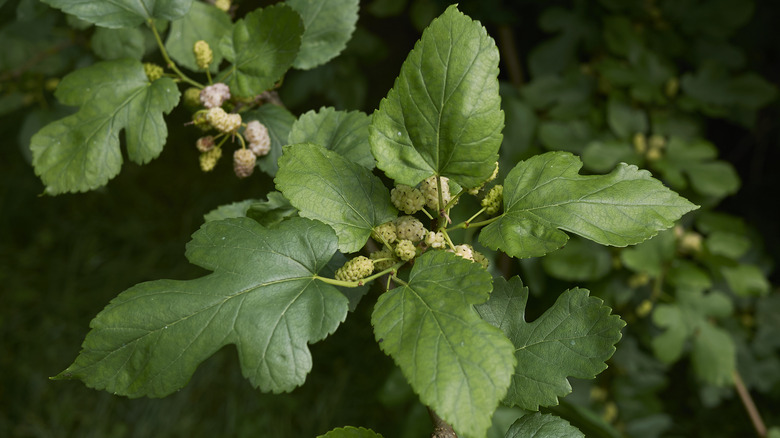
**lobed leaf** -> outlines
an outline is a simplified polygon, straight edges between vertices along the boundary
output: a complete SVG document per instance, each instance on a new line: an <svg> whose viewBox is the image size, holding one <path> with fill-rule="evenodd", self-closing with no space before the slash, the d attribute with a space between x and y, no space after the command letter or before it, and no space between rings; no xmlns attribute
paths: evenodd
<svg viewBox="0 0 780 438"><path fill-rule="evenodd" d="M497 78L499 55L494 42L479 23L464 15L453 5L431 23L405 61L395 84L374 114L370 130L371 147L379 168L398 183L414 186L431 175L445 176L468 188L478 186L492 174L498 157L497 152L502 140L504 115L501 109Z"/></svg>
<svg viewBox="0 0 780 438"><path fill-rule="evenodd" d="M549 414L542 414L538 412L537 413L526 415L516 421L506 433L505 438L585 438L585 435L567 421L559 417Z"/></svg>
<svg viewBox="0 0 780 438"><path fill-rule="evenodd" d="M373 228L397 217L398 213L390 200L390 193L379 178L374 175L366 168L318 145L307 143L285 146L283 155L279 160L279 170L275 179L276 186L298 211L301 216L321 221L329 225L335 230L338 237L340 251L347 253L356 252L367 242Z"/></svg>
<svg viewBox="0 0 780 438"><path fill-rule="evenodd" d="M526 322L524 316L528 295L528 288L524 287L519 277L514 277L507 281L502 278L494 278L494 289L489 300L484 304L477 306L477 310L484 320L501 329L513 343L517 363L507 395L504 402L528 410L538 410L539 406L558 405L558 398L567 395L572 390L567 377L592 378L608 367L604 363L615 351L614 345L621 339L621 330L626 324L596 297L590 297L588 290L576 288L566 291L560 295L555 304L534 322Z"/></svg>
<svg viewBox="0 0 780 438"><path fill-rule="evenodd" d="M292 65L300 48L301 38L304 30L300 15L286 4L276 4L249 13L242 19L235 22L231 33L221 40L220 49L224 57L233 64L223 74L232 94L241 97L253 97L271 88Z"/></svg>
<svg viewBox="0 0 780 438"><path fill-rule="evenodd" d="M175 20L187 14L194 0L120 0L104 1L42 0L46 4L98 26L110 28L135 27L150 19Z"/></svg>
<svg viewBox="0 0 780 438"><path fill-rule="evenodd" d="M191 262L214 272L206 276L188 281L160 280L138 284L117 296L90 324L91 328L74 363L54 379L81 379L87 386L131 397L163 397L179 389L186 384L199 364L225 345L236 344L243 375L263 391L289 391L302 384L313 363L307 343L321 340L334 331L346 316L349 300L334 287L313 279L336 251L336 237L327 225L301 218L294 218L267 229L247 217L205 223L194 235L185 253Z"/></svg>
<svg viewBox="0 0 780 438"><path fill-rule="evenodd" d="M467 436L483 436L492 423L490 419L500 400L504 397L514 365L511 344L499 330L482 320L472 307L487 300L491 287L490 276L480 265L443 251L428 251L416 259L407 284L389 291L380 296L372 315L372 324L381 349L392 357L424 404L429 406L458 432Z"/></svg>
<svg viewBox="0 0 780 438"><path fill-rule="evenodd" d="M301 115L297 121L292 126L288 140L289 144L303 143L307 142L317 144L334 151L346 158L370 169L375 168L375 160L371 152L368 140L368 130L371 118L361 111L338 111L330 107L323 107L318 111L310 111Z"/></svg>
<svg viewBox="0 0 780 438"><path fill-rule="evenodd" d="M302 37L300 50L293 64L295 68L307 70L325 63L335 57L344 50L354 31L358 16L359 0L287 0L285 3L297 11L302 17L305 29Z"/></svg>
<svg viewBox="0 0 780 438"><path fill-rule="evenodd" d="M179 101L180 94L174 81L169 78L161 78L150 84L140 61L128 59L102 62L76 71L63 78L55 94L62 104L81 107L77 113L49 124L32 137L30 147L32 151L35 170L47 187L46 191L51 194L86 191L102 186L119 173L123 161L119 146L119 132L124 129L128 156L134 162L143 164L158 156L162 149L167 136L167 126L162 115L171 111Z"/></svg>
<svg viewBox="0 0 780 438"><path fill-rule="evenodd" d="M605 175L584 176L577 174L583 163L575 156L565 152L548 152L519 163L508 175L504 183L504 213L494 222L485 227L480 234L479 241L489 248L502 250L511 256L520 258L541 256L563 246L568 240L565 230L605 245L624 246L638 243L651 237L661 230L671 227L683 214L698 207L667 188L659 181L651 177L649 172L621 163L612 173Z"/></svg>
<svg viewBox="0 0 780 438"><path fill-rule="evenodd" d="M213 61L210 67L210 72L216 72L223 58L219 45L222 38L229 34L232 26L231 20L228 14L211 4L199 2L195 2L188 13L180 19L172 22L165 46L172 59L182 66L194 71L201 71L196 62L193 48L196 41L203 40L208 43L213 53Z"/></svg>

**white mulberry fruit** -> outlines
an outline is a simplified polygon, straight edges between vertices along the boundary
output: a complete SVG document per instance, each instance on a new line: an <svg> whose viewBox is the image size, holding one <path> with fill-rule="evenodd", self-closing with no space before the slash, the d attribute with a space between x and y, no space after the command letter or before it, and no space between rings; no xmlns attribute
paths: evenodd
<svg viewBox="0 0 780 438"><path fill-rule="evenodd" d="M396 241L397 236L397 232L395 224L391 221L380 225L376 227L372 230L371 237L379 243L385 244L390 244Z"/></svg>
<svg viewBox="0 0 780 438"><path fill-rule="evenodd" d="M196 148L201 152L207 152L212 149L213 149L215 145L215 141L214 137L209 135L210 136L206 136L199 138L196 142Z"/></svg>
<svg viewBox="0 0 780 438"><path fill-rule="evenodd" d="M237 177L242 178L250 177L254 170L256 161L256 157L254 153L248 149L242 149L235 150L234 155L234 171Z"/></svg>
<svg viewBox="0 0 780 438"><path fill-rule="evenodd" d="M407 240L400 240L397 244L395 248L395 253L397 257L404 261L410 260L416 256L416 250L415 246L411 241Z"/></svg>
<svg viewBox="0 0 780 438"><path fill-rule="evenodd" d="M403 184L400 184L391 190L391 201L397 208L407 214L413 214L422 209L425 204L425 198L420 190Z"/></svg>
<svg viewBox="0 0 780 438"><path fill-rule="evenodd" d="M200 92L200 101L203 106L210 109L220 107L227 100L231 98L229 87L223 83L216 83L206 87Z"/></svg>
<svg viewBox="0 0 780 438"><path fill-rule="evenodd" d="M234 133L241 125L241 115L234 113L227 114L220 106L215 108L212 108L208 111L206 116L209 123L215 128L221 132L226 133Z"/></svg>
<svg viewBox="0 0 780 438"><path fill-rule="evenodd" d="M382 271L389 268L396 263L396 258L392 249L386 248L381 249L381 250L373 252L369 254L369 257L374 263L375 270Z"/></svg>
<svg viewBox="0 0 780 438"><path fill-rule="evenodd" d="M270 151L271 147L271 142L268 130L266 126L257 120L254 120L247 123L247 126L244 131L244 137L249 144L249 147L255 155L259 157L267 155Z"/></svg>
<svg viewBox="0 0 780 438"><path fill-rule="evenodd" d="M422 223L417 219L412 216L401 216L395 220L396 233L399 240L408 240L414 243L418 242L426 236L427 232Z"/></svg>
<svg viewBox="0 0 780 438"><path fill-rule="evenodd" d="M426 205L434 211L439 211L439 206L438 204L439 200L438 195L437 178L435 175L423 180L420 184L420 190L424 197ZM441 181L443 208L451 199L448 178L444 177L439 177Z"/></svg>
<svg viewBox="0 0 780 438"><path fill-rule="evenodd" d="M429 247L434 248L443 248L446 244L444 236L442 232L429 231L426 236L424 241Z"/></svg>
<svg viewBox="0 0 780 438"><path fill-rule="evenodd" d="M213 60L213 53L208 43L204 40L199 40L194 43L193 50L198 67L205 70L209 67Z"/></svg>

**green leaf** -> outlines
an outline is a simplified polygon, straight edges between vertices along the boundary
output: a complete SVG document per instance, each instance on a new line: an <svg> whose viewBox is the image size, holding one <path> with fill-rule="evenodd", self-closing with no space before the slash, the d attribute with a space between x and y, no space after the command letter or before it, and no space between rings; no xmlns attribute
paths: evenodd
<svg viewBox="0 0 780 438"><path fill-rule="evenodd" d="M640 133L644 134L648 129L648 119L647 115L643 110L633 107L623 100L615 97L611 97L607 105L607 121L610 127L617 137L626 140L631 139L635 134Z"/></svg>
<svg viewBox="0 0 780 438"><path fill-rule="evenodd" d="M213 61L210 67L210 72L216 72L223 58L219 45L222 38L230 33L232 23L229 15L211 4L199 2L194 2L188 14L180 19L172 22L165 46L173 60L180 65L193 71L201 71L196 62L193 48L196 41L203 40L208 43L213 53Z"/></svg>
<svg viewBox="0 0 780 438"><path fill-rule="evenodd" d="M375 160L371 152L368 140L368 129L371 118L361 111L338 111L330 107L322 107L318 112L312 111L302 114L292 126L288 140L289 144L303 143L307 142L317 144L334 151L346 158L370 169L375 168Z"/></svg>
<svg viewBox="0 0 780 438"><path fill-rule="evenodd" d="M497 82L499 54L494 42L479 23L460 13L455 6L450 6L443 14L431 23L405 61L393 88L381 102L373 117L370 133L372 151L377 160L377 166L398 183L414 186L425 178L435 175L448 177L466 188L478 186L492 174L498 157L497 152L502 140L501 130L504 124Z"/></svg>
<svg viewBox="0 0 780 438"><path fill-rule="evenodd" d="M301 216L321 221L333 227L339 239L339 249L346 254L360 250L367 241L373 228L397 217L398 213L390 200L390 193L379 178L372 174L371 171L321 146L309 143L286 146L283 154L279 161L279 170L275 179L276 186L299 212Z"/></svg>
<svg viewBox="0 0 780 438"><path fill-rule="evenodd" d="M480 265L443 251L428 251L416 259L409 276L408 284L388 291L381 295L372 313L372 323L380 348L392 357L424 404L428 405L460 434L468 436L483 436L491 423L491 415L505 394L514 365L511 344L499 330L482 320L472 306L488 299L491 287L490 276Z"/></svg>
<svg viewBox="0 0 780 438"><path fill-rule="evenodd" d="M726 231L714 231L707 236L704 245L711 254L723 256L733 260L737 260L749 250L751 245L750 239L744 234Z"/></svg>
<svg viewBox="0 0 780 438"><path fill-rule="evenodd" d="M358 428L350 426L334 429L323 435L320 435L316 438L383 438L382 435L375 432L369 429L363 428L362 427Z"/></svg>
<svg viewBox="0 0 780 438"><path fill-rule="evenodd" d="M234 23L232 33L223 38L220 44L220 49L224 57L233 64L222 74L227 74L226 81L230 87L231 93L240 97L253 97L271 88L293 64L299 50L304 29L300 16L291 8L284 4L278 4L256 10Z"/></svg>
<svg viewBox="0 0 780 438"><path fill-rule="evenodd" d="M205 223L193 236L185 254L191 262L214 272L206 276L188 281L159 280L139 284L120 294L91 322L91 329L74 364L54 378L59 379L81 379L87 386L134 398L142 396L162 397L172 393L186 384L199 364L225 345L236 344L243 375L263 391L289 391L302 384L313 363L307 344L321 340L334 331L346 317L348 300L333 286L314 280L315 275L321 270L336 251L336 238L330 228L318 222L300 218L291 219L271 228L265 228L247 217Z"/></svg>
<svg viewBox="0 0 780 438"><path fill-rule="evenodd" d="M285 3L297 11L302 17L305 29L302 37L300 51L294 63L294 67L306 70L325 63L335 57L344 50L354 31L358 16L359 0L287 0Z"/></svg>
<svg viewBox="0 0 780 438"><path fill-rule="evenodd" d="M541 259L544 270L552 277L568 281L587 281L596 280L606 275L612 267L612 256L607 248L594 242L580 238L573 238L560 250L552 253Z"/></svg>
<svg viewBox="0 0 780 438"><path fill-rule="evenodd" d="M289 134L292 126L296 120L295 116L283 107L271 104L265 104L255 110L243 113L242 117L244 122L254 120L258 120L268 129L271 142L271 149L268 155L258 158L257 162L260 169L271 176L275 176L278 169L278 160L282 153L282 146L286 145Z"/></svg>
<svg viewBox="0 0 780 438"><path fill-rule="evenodd" d="M281 193L275 191L267 193L267 201L257 202L252 203L246 212L246 216L253 219L262 225L269 227L277 224L288 218L296 216L298 212Z"/></svg>
<svg viewBox="0 0 780 438"><path fill-rule="evenodd" d="M709 319L730 317L732 310L732 303L725 294L718 292L711 292L705 295L699 288L682 288L677 290L677 302L672 304L658 304L653 311L652 317L653 323L665 330L659 335L654 337L651 342L655 356L664 363L675 363L683 354L686 341L693 338L694 369L697 375L709 383L716 385L723 385L730 382L736 361L735 347L730 335L722 329L715 326Z"/></svg>
<svg viewBox="0 0 780 438"><path fill-rule="evenodd" d="M113 29L98 27L95 31L90 41L92 49L98 57L104 60L111 60L125 58L130 58L138 60L142 59L146 51L145 36L141 28L127 28Z"/></svg>
<svg viewBox="0 0 780 438"><path fill-rule="evenodd" d="M582 120L560 121L552 120L540 124L539 129L539 139L544 146L550 150L559 150L577 153L581 153L589 142L594 138L595 134L591 125L587 122Z"/></svg>
<svg viewBox="0 0 780 438"><path fill-rule="evenodd" d="M724 197L734 193L739 189L740 181L737 172L729 162L715 160L717 156L717 148L711 143L699 138L689 141L676 137L671 137L666 147L665 157L656 164L664 179L671 181L680 178L679 174L685 174L691 185L695 191L705 196ZM685 187L684 182L681 188Z"/></svg>
<svg viewBox="0 0 780 438"><path fill-rule="evenodd" d="M543 414L538 413L526 415L516 421L507 432L504 438L585 438L584 434L566 420L550 414Z"/></svg>
<svg viewBox="0 0 780 438"><path fill-rule="evenodd" d="M683 214L698 207L673 192L651 177L649 172L621 163L612 173L601 176L582 176L577 173L583 164L571 153L549 152L519 163L508 175L504 183L504 213L482 230L478 241L489 248L502 250L511 256L520 258L540 256L564 246L569 237L562 230L568 231L605 245L624 246L638 243L651 237L661 230L671 227Z"/></svg>
<svg viewBox="0 0 780 438"><path fill-rule="evenodd" d="M731 289L739 296L762 296L767 294L770 289L770 285L767 279L761 270L756 265L742 264L732 267L723 267L721 271Z"/></svg>
<svg viewBox="0 0 780 438"><path fill-rule="evenodd" d="M62 104L81 107L77 113L47 125L32 138L31 145L35 170L47 187L47 193L53 194L86 191L102 186L119 173L122 162L122 156L119 146L119 132L124 128L128 156L134 162L143 164L158 156L162 149L167 136L167 126L162 115L171 111L179 101L180 94L174 81L169 78L161 78L150 84L140 61L124 59L98 63L70 74L61 81L55 94Z"/></svg>
<svg viewBox="0 0 780 438"><path fill-rule="evenodd" d="M581 158L586 168L595 172L607 172L613 169L618 163L623 162L630 164L636 164L640 161L639 157L635 152L631 144L625 141L617 140L595 140L589 142L583 151Z"/></svg>
<svg viewBox="0 0 780 438"><path fill-rule="evenodd" d="M233 218L243 217L247 217L247 212L251 205L260 201L251 199L250 199L249 199L220 206L212 210L204 215L205 222L209 222Z"/></svg>
<svg viewBox="0 0 780 438"><path fill-rule="evenodd" d="M608 367L604 362L616 351L614 345L621 339L621 330L626 324L596 297L590 297L588 290L576 288L566 291L560 295L555 304L534 322L527 323L524 316L528 297L528 288L524 287L519 277L514 277L507 281L500 277L494 279L494 289L489 300L476 308L484 320L500 328L514 344L517 364L507 396L504 402L528 410L538 410L539 406L558 405L558 398L567 395L572 390L567 377L592 378Z"/></svg>
<svg viewBox="0 0 780 438"><path fill-rule="evenodd" d="M193 0L141 0L83 1L61 0L41 0L45 3L66 13L102 27L112 28L135 27L150 19L169 20L175 20L183 16L189 11Z"/></svg>

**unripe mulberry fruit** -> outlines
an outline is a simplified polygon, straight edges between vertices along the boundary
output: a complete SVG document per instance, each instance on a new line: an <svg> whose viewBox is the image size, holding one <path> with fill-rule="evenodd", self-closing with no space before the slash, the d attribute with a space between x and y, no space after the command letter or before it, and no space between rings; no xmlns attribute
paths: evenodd
<svg viewBox="0 0 780 438"><path fill-rule="evenodd" d="M271 147L271 141L267 127L263 124L256 120L248 122L243 134L249 145L249 147L255 155L259 157L267 155L270 151Z"/></svg>
<svg viewBox="0 0 780 438"><path fill-rule="evenodd" d="M391 201L397 208L407 214L413 214L422 209L425 204L425 198L420 190L403 184L400 184L391 190Z"/></svg>
<svg viewBox="0 0 780 438"><path fill-rule="evenodd" d="M503 185L496 185L488 192L486 196L482 199L481 204L485 209L486 213L492 215L496 213L501 209L503 198Z"/></svg>
<svg viewBox="0 0 780 438"><path fill-rule="evenodd" d="M427 231L419 220L411 216L401 216L395 220L396 233L399 240L402 239L409 240L416 243L423 239L427 233Z"/></svg>
<svg viewBox="0 0 780 438"><path fill-rule="evenodd" d="M202 171L207 172L211 171L215 166L220 158L222 154L221 148L214 148L206 152L201 154L199 158Z"/></svg>
<svg viewBox="0 0 780 438"><path fill-rule="evenodd" d="M208 43L203 40L199 40L194 43L193 50L198 67L205 70L209 67L213 60L213 53Z"/></svg>
<svg viewBox="0 0 780 438"><path fill-rule="evenodd" d="M364 278L370 275L374 269L374 262L365 256L358 256L346 262L341 268L337 269L335 276L336 279L342 281L356 281Z"/></svg>
<svg viewBox="0 0 780 438"><path fill-rule="evenodd" d="M371 237L379 243L388 244L395 242L397 238L396 227L394 223L391 221L380 225L376 227L372 230Z"/></svg>
<svg viewBox="0 0 780 438"><path fill-rule="evenodd" d="M410 260L416 256L416 250L415 246L411 241L407 240L400 240L397 244L395 248L395 253L397 257L404 261Z"/></svg>
<svg viewBox="0 0 780 438"><path fill-rule="evenodd" d="M200 97L201 90L194 87L190 87L183 93L182 100L185 106L192 111L197 110L201 106Z"/></svg>
<svg viewBox="0 0 780 438"><path fill-rule="evenodd" d="M220 107L215 108L211 108L207 113L206 117L209 123L215 128L221 132L226 133L234 133L241 125L241 115L233 113L228 114Z"/></svg>
<svg viewBox="0 0 780 438"><path fill-rule="evenodd" d="M228 12L231 6L231 0L215 0L214 5L219 9L225 12Z"/></svg>
<svg viewBox="0 0 780 438"><path fill-rule="evenodd" d="M389 268L396 263L397 260L392 249L386 248L381 249L383 250L376 251L369 254L369 257L374 263L375 270L382 271Z"/></svg>
<svg viewBox="0 0 780 438"><path fill-rule="evenodd" d="M227 100L231 98L229 87L223 83L216 83L206 87L200 92L200 101L203 106L210 109L220 107Z"/></svg>
<svg viewBox="0 0 780 438"><path fill-rule="evenodd" d="M215 142L214 137L209 135L204 137L199 138L196 142L197 149L201 152L207 152L215 146Z"/></svg>
<svg viewBox="0 0 780 438"><path fill-rule="evenodd" d="M647 149L647 140L645 135L641 132L637 132L633 138L633 143L634 149L636 153L642 155L646 153Z"/></svg>
<svg viewBox="0 0 780 438"><path fill-rule="evenodd" d="M439 203L437 182L437 178L435 175L423 180L420 185L420 190L424 197L426 205L434 211L439 211ZM443 208L451 199L448 178L444 177L439 177L441 181Z"/></svg>
<svg viewBox="0 0 780 438"><path fill-rule="evenodd" d="M152 82L162 77L164 73L164 71L162 67L153 63L144 63L143 65L145 73L149 81Z"/></svg>
<svg viewBox="0 0 780 438"><path fill-rule="evenodd" d="M477 251L472 249L473 261L480 264L486 270L489 266L489 262L488 258L481 253Z"/></svg>
<svg viewBox="0 0 780 438"><path fill-rule="evenodd" d="M251 175L254 171L256 160L256 156L251 150L242 148L235 151L234 154L234 171L237 177L241 178L245 178Z"/></svg>

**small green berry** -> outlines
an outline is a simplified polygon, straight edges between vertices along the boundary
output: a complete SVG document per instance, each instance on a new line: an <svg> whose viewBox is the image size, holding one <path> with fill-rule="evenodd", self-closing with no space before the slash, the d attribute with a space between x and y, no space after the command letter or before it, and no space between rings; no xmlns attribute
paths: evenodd
<svg viewBox="0 0 780 438"><path fill-rule="evenodd" d="M497 185L492 188L481 202L482 207L484 207L487 214L493 215L498 212L501 208L503 200L503 185Z"/></svg>
<svg viewBox="0 0 780 438"><path fill-rule="evenodd" d="M162 77L164 73L164 71L162 67L153 63L144 63L143 65L145 73L149 81L153 82Z"/></svg>
<svg viewBox="0 0 780 438"><path fill-rule="evenodd" d="M182 100L184 104L187 108L191 110L195 110L201 107L200 96L201 91L197 88L193 87L189 87L183 94Z"/></svg>
<svg viewBox="0 0 780 438"><path fill-rule="evenodd" d="M370 275L374 269L374 262L365 256L358 256L348 261L340 268L335 272L335 279L343 281L356 281L364 278Z"/></svg>
<svg viewBox="0 0 780 438"><path fill-rule="evenodd" d="M200 166L203 172L207 172L211 171L215 166L220 158L222 154L221 148L212 148L212 149L200 155Z"/></svg>

